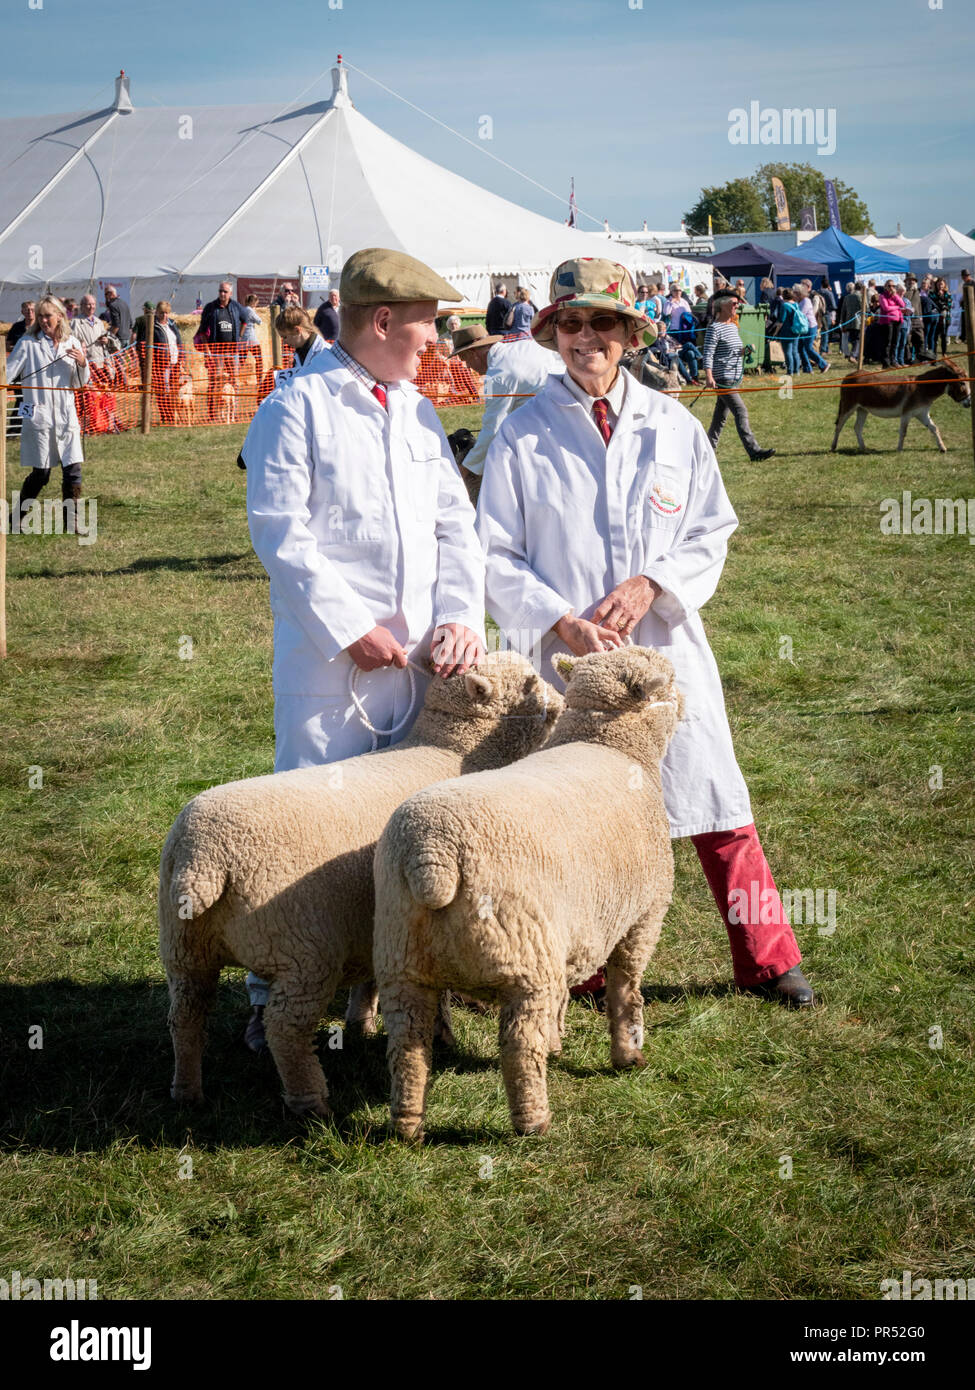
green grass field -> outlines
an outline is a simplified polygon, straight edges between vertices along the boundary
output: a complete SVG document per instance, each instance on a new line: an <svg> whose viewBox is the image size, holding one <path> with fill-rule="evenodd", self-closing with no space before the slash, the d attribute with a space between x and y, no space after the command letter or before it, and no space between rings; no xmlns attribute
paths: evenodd
<svg viewBox="0 0 975 1390"><path fill-rule="evenodd" d="M578 1004L570 1008L565 1053L549 1067L554 1127L545 1139L515 1139L509 1128L492 1019L456 1011L459 1053L438 1055L422 1151L387 1141L384 1037L323 1049L338 1123L303 1125L284 1116L272 1063L251 1058L240 1039L246 1009L240 971L225 974L205 1061L206 1108L191 1113L171 1103L166 987L157 952L154 901L159 849L175 813L202 787L271 770L273 750L267 581L249 546L237 454L242 426L91 440L84 489L98 500L98 542L85 548L68 536L8 538L9 659L2 665L3 961L0 971L0 1275L97 1278L100 1298L425 1298L627 1299L638 1285L646 1298L875 1299L888 1276L967 1277L975 1270L972 875L975 654L972 549L966 536L882 536L879 503L905 489L926 498L975 496L968 412L945 400L935 407L948 455L915 423L899 456L893 422L868 422L868 455L856 455L851 425L838 455L829 455L835 392L748 397L756 434L779 452L768 464L750 465L731 427L720 442L724 478L741 520L718 593L704 616L725 684L731 722L769 860L781 886L836 891L836 932L806 922L796 931L823 1007L800 1016L732 991L727 943L690 845L677 844L677 893L646 980L649 1067L639 1074L613 1074L604 1019ZM20 484L14 447L7 490ZM453 411L448 431L477 414Z"/></svg>

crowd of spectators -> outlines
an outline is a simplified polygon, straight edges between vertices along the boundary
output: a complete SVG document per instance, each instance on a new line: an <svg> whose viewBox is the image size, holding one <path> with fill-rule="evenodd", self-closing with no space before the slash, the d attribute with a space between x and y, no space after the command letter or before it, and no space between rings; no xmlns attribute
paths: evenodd
<svg viewBox="0 0 975 1390"><path fill-rule="evenodd" d="M903 281L848 281L839 304L826 281L814 288L809 280L778 288L770 278L761 278L756 302L766 313L766 339L780 345L788 373L828 372L831 340L838 339L839 353L854 365L858 358L861 319L866 302L867 322L865 361L891 367L931 361L946 350L954 299L944 276L905 274ZM86 355L91 374L89 389L78 396L82 432L121 429L113 391L140 383L142 345L146 336L144 317L136 319L114 285L106 285L101 314L93 294L63 300L65 319ZM649 354L666 373L675 369L687 385L700 382L705 329L715 320L715 301L732 294L742 308L747 304L744 280L732 284L716 273L712 289L700 282L690 292L679 283L651 277L636 285L636 308L654 322L658 334ZM221 282L217 297L202 307L192 346L203 355L208 381L206 418L221 419L221 393L238 390L244 364L250 361L259 398L274 388L275 376L265 369L258 333L257 297L251 293L242 304L235 299L231 282ZM191 377L188 349L167 301L159 301L153 314L153 384L163 423L178 423L177 394ZM310 319L292 282L283 281L273 297L288 369L293 361L291 338L307 326L298 356L339 335L340 292L331 290ZM457 318L421 360L420 386L440 403L466 403L479 398L479 381L464 363L452 357ZM484 326L489 336L508 342L529 339L536 307L526 286L516 288L512 299L505 283L498 281L487 307ZM6 337L9 352L34 325L36 304L28 299ZM20 393L15 394L12 433L19 432ZM301 324L279 317L297 312Z"/></svg>

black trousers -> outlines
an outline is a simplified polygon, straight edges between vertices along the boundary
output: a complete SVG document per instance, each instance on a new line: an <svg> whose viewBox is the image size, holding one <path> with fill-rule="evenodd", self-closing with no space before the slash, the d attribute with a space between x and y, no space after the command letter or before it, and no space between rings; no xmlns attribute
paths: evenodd
<svg viewBox="0 0 975 1390"><path fill-rule="evenodd" d="M49 480L51 470L47 469L33 468L29 474L20 491L21 505L38 496ZM81 485L81 463L77 462L69 465L62 465L62 484L61 491L62 499L71 499L73 487Z"/></svg>

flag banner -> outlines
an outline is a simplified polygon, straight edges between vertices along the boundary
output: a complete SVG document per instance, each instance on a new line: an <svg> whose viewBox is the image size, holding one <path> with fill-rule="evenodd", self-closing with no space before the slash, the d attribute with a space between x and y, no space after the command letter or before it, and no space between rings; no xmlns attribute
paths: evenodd
<svg viewBox="0 0 975 1390"><path fill-rule="evenodd" d="M817 231L816 221L815 206L810 204L800 209L799 218L801 231Z"/></svg>
<svg viewBox="0 0 975 1390"><path fill-rule="evenodd" d="M777 214L777 230L791 231L791 224L787 199L782 181L773 176L771 183Z"/></svg>
<svg viewBox="0 0 975 1390"><path fill-rule="evenodd" d="M826 179L825 184L829 214L830 226L837 230L841 230L840 215L836 190L834 181Z"/></svg>
<svg viewBox="0 0 975 1390"><path fill-rule="evenodd" d="M576 225L576 205L574 187L574 177L571 182L569 205L569 216L567 221L567 225L574 228Z"/></svg>

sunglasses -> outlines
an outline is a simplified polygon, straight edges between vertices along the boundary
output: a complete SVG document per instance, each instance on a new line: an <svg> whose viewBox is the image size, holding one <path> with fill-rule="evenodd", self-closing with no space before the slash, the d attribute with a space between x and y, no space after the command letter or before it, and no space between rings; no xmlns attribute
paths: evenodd
<svg viewBox="0 0 975 1390"><path fill-rule="evenodd" d="M579 334L588 324L595 332L605 333L613 331L621 321L621 316L613 313L600 313L587 320L578 315L569 314L559 316L556 321L558 328L563 332L570 335Z"/></svg>

